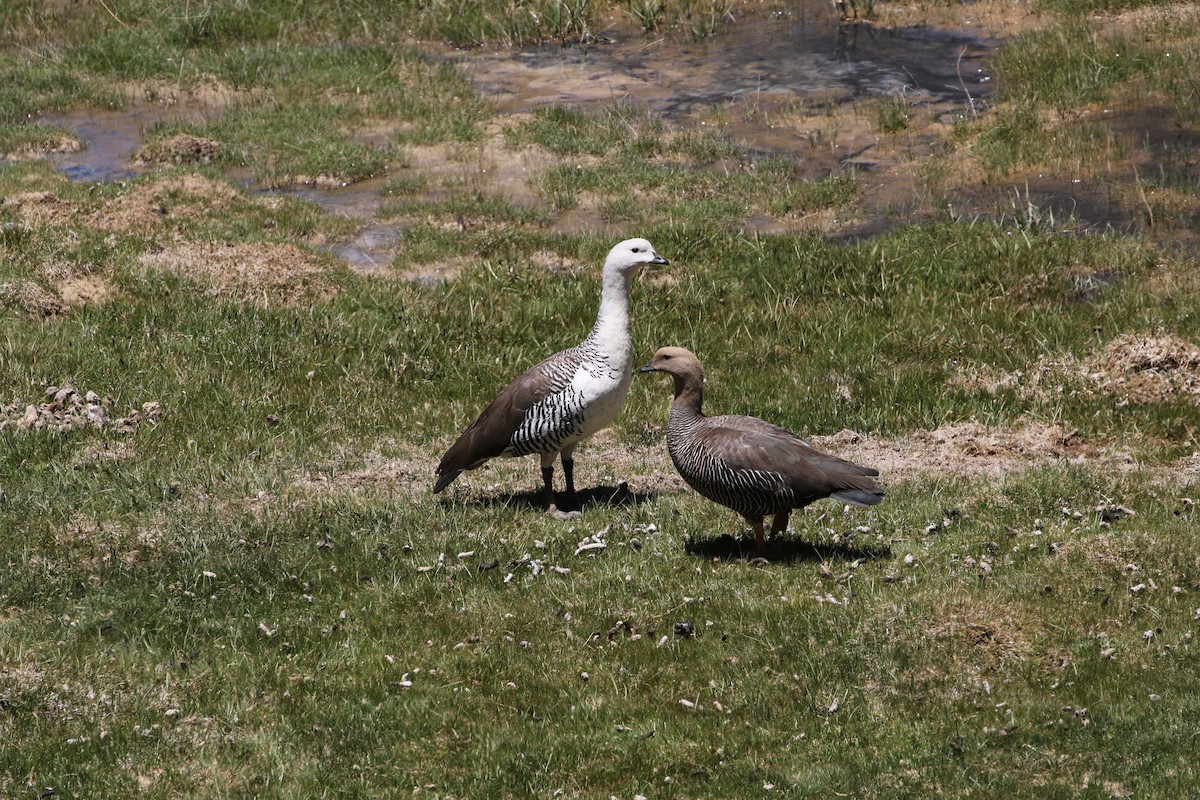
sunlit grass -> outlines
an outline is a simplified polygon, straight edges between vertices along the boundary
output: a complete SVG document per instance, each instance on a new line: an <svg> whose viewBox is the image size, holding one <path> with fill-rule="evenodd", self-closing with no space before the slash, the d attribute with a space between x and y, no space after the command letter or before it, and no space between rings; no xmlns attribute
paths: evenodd
<svg viewBox="0 0 1200 800"><path fill-rule="evenodd" d="M751 156L723 137L669 125L632 107L541 110L491 144L550 154L531 177L545 205L436 182L404 148L424 143L479 143L491 110L456 73L391 44L404 30L495 42L584 36L601 6L588 4L165 4L150 0L79 6L18 2L0 8L0 31L33 49L4 53L11 75L0 149L18 151L59 133L20 122L28 112L112 96L112 82L215 78L236 100L201 122L153 130L153 138L191 131L220 139L224 162L105 184L73 184L42 160L0 166L0 726L0 796L179 796L658 797L1185 797L1195 784L1197 558L1194 466L1196 405L1187 361L1098 380L1103 350L1127 333L1200 342L1195 259L1122 236L1067 236L1019 193L1001 220L904 226L852 245L802 233L754 234L745 219L852 209L862 184L852 173L807 182L794 159ZM811 437L851 429L889 453L883 506L846 511L826 501L795 517L768 567L735 558L742 520L671 481L662 435L671 388L658 376L638 376L615 428L578 452L580 487L595 490L581 520L565 524L541 512L532 461L485 466L436 498L427 491L441 449L519 371L585 336L597 312L601 261L616 237L646 235L672 265L638 277L632 298L635 357L668 343L692 348L706 364L708 411L757 415ZM957 133L996 176L1033 164L1086 165L1110 141L1091 123L1045 130L1077 104L1104 103L1164 63L1145 58L1123 73L1107 40L1073 29L1014 44L1011 96ZM327 249L363 225L285 195L256 193L220 176L231 165L279 183L320 176L351 180L390 171L380 221L398 221L394 272L453 261L457 277L442 283L354 273ZM960 452L964 467L903 458L931 431L976 423L1005 433L1052 425L1062 436L1030 454L989 453L983 440ZM158 403L162 416L64 431L19 422L67 383L104 401L115 419ZM1147 215L1186 217L1188 156L1182 148L1161 174L1145 177ZM554 216L568 207L596 208L623 233L554 233ZM1130 384L1177 372L1182 390L1136 400ZM250 279L224 251L279 256ZM384 141L356 136L390 114L410 122ZM22 67L53 57L72 67L20 76ZM600 537L606 548L575 552L584 537ZM929 163L930 181L949 180L945 164ZM689 3L713 20L723 4ZM880 103L881 132L897 109Z"/></svg>

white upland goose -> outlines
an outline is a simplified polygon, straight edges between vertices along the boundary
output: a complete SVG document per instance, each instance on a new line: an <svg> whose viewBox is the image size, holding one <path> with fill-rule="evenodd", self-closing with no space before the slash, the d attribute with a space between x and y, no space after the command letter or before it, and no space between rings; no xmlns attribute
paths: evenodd
<svg viewBox="0 0 1200 800"><path fill-rule="evenodd" d="M668 420L666 440L673 463L684 480L700 494L741 514L754 528L758 556L765 554L763 517L773 515L772 536L786 529L790 512L827 496L858 507L879 504L885 494L870 477L879 475L876 469L860 466L822 452L790 432L755 417L730 415L707 417L702 412L704 373L701 363L691 351L678 347L663 347L640 372L663 371L673 376L675 393Z"/></svg>
<svg viewBox="0 0 1200 800"><path fill-rule="evenodd" d="M554 512L553 465L556 455L561 457L570 507L576 508L573 453L580 442L612 422L628 394L633 371L633 356L629 317L630 288L634 276L643 264L668 265L647 240L636 237L614 245L605 260L600 308L594 327L580 345L561 351L536 365L505 387L447 451L437 467L434 494L442 491L464 471L476 469L493 458L539 454L548 507Z"/></svg>

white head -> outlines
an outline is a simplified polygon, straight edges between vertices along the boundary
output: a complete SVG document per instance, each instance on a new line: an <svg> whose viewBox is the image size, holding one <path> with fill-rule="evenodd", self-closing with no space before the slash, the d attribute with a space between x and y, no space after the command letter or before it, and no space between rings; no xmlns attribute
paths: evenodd
<svg viewBox="0 0 1200 800"><path fill-rule="evenodd" d="M606 259L604 267L606 272L610 270L615 270L623 274L632 272L635 268L645 264L666 265L668 260L657 254L650 242L641 238L634 238L620 242L611 249Z"/></svg>

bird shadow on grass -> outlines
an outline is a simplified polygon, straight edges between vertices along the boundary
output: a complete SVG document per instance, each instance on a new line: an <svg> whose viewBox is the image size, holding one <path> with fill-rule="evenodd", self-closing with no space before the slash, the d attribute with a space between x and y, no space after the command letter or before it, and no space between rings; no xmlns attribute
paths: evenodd
<svg viewBox="0 0 1200 800"><path fill-rule="evenodd" d="M871 560L892 557L891 549L885 546L873 547L856 545L852 543L815 543L788 537L773 537L765 542L765 557L768 562L775 563L807 562L811 561L824 562L835 558L852 560L859 559ZM753 535L735 537L729 534L723 534L712 539L691 534L685 544L685 550L688 554L711 559L730 560L748 560L758 557Z"/></svg>
<svg viewBox="0 0 1200 800"><path fill-rule="evenodd" d="M583 511L593 507L607 507L612 508L637 506L652 501L656 495L652 492L642 493L631 491L626 483L615 486L599 486L578 490L576 494L576 505L572 507L559 506L561 510L568 511L576 510ZM475 497L462 502L467 505L486 507L525 508L542 512L546 511L545 494L542 490L518 492L503 492L492 495ZM557 493L557 502L567 504L564 493Z"/></svg>

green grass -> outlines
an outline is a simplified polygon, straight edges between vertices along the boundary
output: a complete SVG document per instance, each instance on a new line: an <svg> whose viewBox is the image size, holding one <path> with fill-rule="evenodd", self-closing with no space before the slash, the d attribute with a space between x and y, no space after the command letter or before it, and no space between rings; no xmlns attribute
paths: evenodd
<svg viewBox="0 0 1200 800"><path fill-rule="evenodd" d="M1165 328L1198 339L1195 297L1154 289L1156 270L1188 270L1130 242L950 225L907 229L858 247L839 248L810 237L699 236L690 228L645 231L687 280L634 289L638 353L669 342L692 346L707 362L711 410L753 412L807 433L850 427L894 435L973 417L1000 427L1049 418L1138 449L1148 466L1130 473L1101 465L1030 470L1001 481L885 475L889 500L876 511L797 520L795 538L832 547L825 556L759 568L689 555L685 546L742 529L734 515L689 493L661 493L636 506L591 506L582 522L565 527L520 500L537 483L532 465L471 476L444 501L426 493L434 456L510 374L585 332L596 305L597 275L555 275L527 265L535 248L597 264L610 241L532 233L499 219L495 229L442 239L440 246L475 265L454 282L434 288L356 278L330 265L339 295L322 303L266 308L207 297L193 280L137 266L160 234L95 241L67 260L97 262L120 290L118 298L47 320L4 316L0 378L21 404L65 380L113 397L120 411L160 401L165 416L133 433L3 431L3 671L5 792L95 796L137 792L198 795L410 795L414 786L456 796L552 794L750 796L769 784L792 796L1034 795L1101 795L1113 786L1145 796L1176 796L1196 779L1188 737L1198 689L1191 663L1197 544L1181 483L1153 465L1186 453L1190 404L1123 408L1115 397L1072 392L1045 398L968 391L949 382L955 363L1023 368L1042 354L1086 354L1115 332ZM660 447L667 386L640 376L616 435L633 446ZM1072 304L1065 273L1077 265L1118 270L1124 277L1092 304ZM8 274L35 275L61 253L51 237L13 235L23 255ZM250 200L212 220L213 230L251 232L263 200ZM572 555L578 540L607 527L609 549L594 557ZM584 487L613 472L585 451L580 456ZM1110 501L1138 512L1102 527L1095 507ZM400 470L393 479L352 478L380 458ZM837 407L829 372L849 383L855 402ZM645 479L634 464L616 473L637 492ZM863 523L870 529L840 547L831 538ZM693 623L694 638L675 637L675 622ZM950 526L925 532L955 508Z"/></svg>
<svg viewBox="0 0 1200 800"><path fill-rule="evenodd" d="M1196 34L1196 16L1190 12L1149 16L1122 26L1105 25L1102 17L1080 17L1074 7L1064 9L1058 21L1041 30L1026 33L998 51L992 65L1001 91L996 111L974 127L977 153L984 166L1002 176L1024 167L1041 166L1076 171L1126 159L1147 147L1146 139L1105 118L1115 108L1163 119L1164 123L1189 129L1197 123L1195 53L1200 42Z"/></svg>
<svg viewBox="0 0 1200 800"><path fill-rule="evenodd" d="M392 43L401 31L462 30L466 40L579 35L607 5L289 4L166 5L148 0L79 7L19 1L0 10L9 91L0 149L19 150L58 133L21 123L28 110L125 96L113 86L213 76L237 97L202 123L154 129L152 138L187 132L220 139L223 162L104 184L72 184L44 161L4 163L0 172L0 576L0 796L377 797L888 797L1184 797L1196 783L1198 558L1194 468L1196 402L1185 391L1143 403L1094 379L1095 358L1123 334L1200 339L1195 257L1125 236L1069 236L1029 207L1002 220L909 225L852 245L809 234L747 232L746 219L855 209L861 181L850 173L807 182L793 159L752 157L732 142L619 105L596 112L542 109L503 135L507 148L539 148L532 180L547 203L530 207L491 191L439 183L407 149L421 144L480 145L495 111L454 72ZM640 374L612 434L578 453L579 484L601 496L628 480L630 502L591 502L580 521L563 524L540 511L535 463L490 464L434 498L429 492L436 457L509 378L587 333L596 312L600 263L618 233L556 233L557 210L574 205L651 240L672 265L635 282L632 330L638 359L669 343L693 348L706 365L709 412L754 414L813 437L849 428L911 449L938 427L975 421L999 432L1056 424L1086 457L1038 462L1000 475L884 466L885 504L847 513L827 502L800 516L762 569L733 556L724 535L745 534L736 514L660 481L668 383ZM1042 121L1075 103L1106 102L1166 61L1139 57L1119 81L1111 42L1072 28L1019 41L1007 55L1012 94L961 135L999 173L1033 161ZM250 191L222 176L232 166L281 183L303 176L362 177L391 170L380 222L399 221L395 271L453 261L462 271L444 284L356 274L325 250L361 226L300 200ZM162 417L118 428L26 429L14 423L66 382L110 400L113 419L160 403ZM227 250L269 256L263 273L213 272ZM391 115L406 122L383 139L358 136ZM71 300L78 282L102 285L104 299ZM582 538L603 534L605 550L574 555ZM1081 145L1055 156L1085 164L1095 151ZM1060 76L1056 51L1082 47ZM896 109L879 104L881 131Z"/></svg>
<svg viewBox="0 0 1200 800"><path fill-rule="evenodd" d="M565 160L544 170L535 181L542 198L555 210L575 209L587 198L597 201L606 220L617 223L638 222L643 225L665 225L677 220L703 220L715 230L737 228L752 214L790 215L849 205L857 195L857 183L852 175L836 175L822 181L801 181L798 163L786 157L752 157L717 134L671 130L660 121L630 106L618 104L591 114L559 106L536 111L526 123L506 130L506 142L511 148L533 143Z"/></svg>

